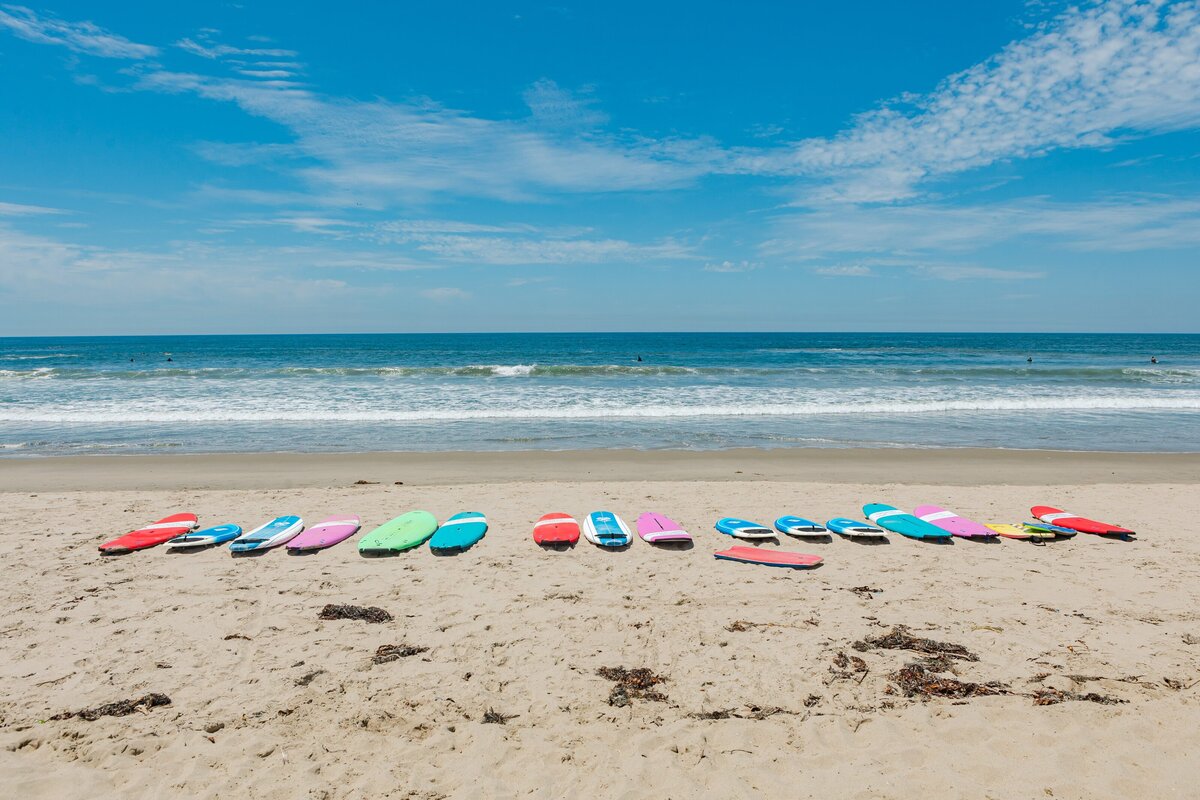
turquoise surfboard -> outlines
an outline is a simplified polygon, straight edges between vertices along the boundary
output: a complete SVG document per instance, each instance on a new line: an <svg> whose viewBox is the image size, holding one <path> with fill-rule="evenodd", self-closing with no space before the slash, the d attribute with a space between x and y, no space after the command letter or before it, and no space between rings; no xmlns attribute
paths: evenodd
<svg viewBox="0 0 1200 800"><path fill-rule="evenodd" d="M869 521L881 527L907 537L918 539L948 539L952 536L950 532L924 521L913 515L902 511L890 505L874 503L863 506L863 512Z"/></svg>
<svg viewBox="0 0 1200 800"><path fill-rule="evenodd" d="M482 539L486 533L488 526L485 515L479 512L464 512L451 516L433 535L428 544L432 550L445 552L464 551Z"/></svg>

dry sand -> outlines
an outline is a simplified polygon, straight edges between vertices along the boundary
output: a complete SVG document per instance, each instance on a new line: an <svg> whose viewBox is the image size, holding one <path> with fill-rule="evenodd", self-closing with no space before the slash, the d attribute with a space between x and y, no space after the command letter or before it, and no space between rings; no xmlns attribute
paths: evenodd
<svg viewBox="0 0 1200 800"><path fill-rule="evenodd" d="M0 781L9 797L547 797L854 797L1072 798L1193 796L1200 769L1200 534L1194 521L1200 457L952 451L295 456L48 459L0 462L0 567L4 574L0 700ZM900 539L883 546L783 540L779 548L823 555L825 565L802 573L715 561L711 553L731 542L711 529L716 517L735 514L767 523L783 513L855 516L868 501L941 504L983 521L1020 521L1034 502L1056 505L1138 529L1133 543L1084 535L1040 546L1014 541L931 545ZM351 541L316 555L232 559L225 548L180 555L158 548L121 557L99 557L96 544L169 513L192 510L205 526L230 521L249 527L277 514L359 513L368 528L415 507L445 517L462 510L484 511L492 523L486 539L462 556L438 557L425 548L389 559L360 559ZM665 551L637 541L625 552L605 552L585 543L565 552L543 551L529 538L532 523L549 510L583 515L601 507L633 520L643 510L663 510L694 532L694 549ZM946 677L1005 683L1008 694L960 699L906 697L888 676L920 654L852 647L897 625L977 653L979 661L956 661ZM609 705L613 684L596 670L619 666L661 673L663 699ZM171 705L94 721L52 715L154 692L170 696ZM319 621L326 602L383 607L392 622ZM1032 696L1045 688L1109 697L1115 704L1078 700L1040 706ZM429 648L388 663L371 663L377 647L392 644ZM484 722L489 709L512 717L504 724Z"/></svg>

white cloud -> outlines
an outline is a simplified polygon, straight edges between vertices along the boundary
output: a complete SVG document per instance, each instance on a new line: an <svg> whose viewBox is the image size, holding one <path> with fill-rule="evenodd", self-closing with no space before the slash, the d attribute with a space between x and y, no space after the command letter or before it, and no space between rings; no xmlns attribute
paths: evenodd
<svg viewBox="0 0 1200 800"><path fill-rule="evenodd" d="M837 206L781 216L774 224L775 237L762 245L763 253L772 257L810 260L847 253L917 255L965 253L995 244L1018 239L1065 250L1125 252L1190 248L1200 245L1200 198L1145 195L1118 195L1095 201L1068 203L1039 198L965 206L934 204L875 206Z"/></svg>
<svg viewBox="0 0 1200 800"><path fill-rule="evenodd" d="M663 190L687 185L709 170L702 161L719 157L705 142L622 140L601 135L567 136L543 129L532 121L487 119L431 103L395 103L384 100L360 101L324 96L289 81L255 81L158 70L141 71L136 88L171 93L194 93L211 100L235 103L247 113L279 123L293 133L292 154L308 160L291 171L315 192L366 205L420 201L445 193L522 202L555 193ZM261 153L252 145L241 148L214 148L224 160L233 152L245 164Z"/></svg>
<svg viewBox="0 0 1200 800"><path fill-rule="evenodd" d="M669 238L649 243L637 243L622 239L589 237L587 228L541 228L524 223L486 224L440 219L403 219L374 224L363 237L380 243L405 245L442 262L457 262L502 265L567 264L593 264L687 260L696 257L691 246Z"/></svg>
<svg viewBox="0 0 1200 800"><path fill-rule="evenodd" d="M994 57L946 79L930 94L903 96L874 111L858 116L850 128L831 138L808 139L797 143L790 152L744 153L740 164L745 171L805 175L825 180L825 184L809 193L805 202L880 202L916 197L925 181L1010 159L1036 157L1055 149L1109 147L1123 138L1191 128L1200 123L1200 11L1195 0L1173 3L1112 0L1069 10L1027 38L1008 45Z"/></svg>
<svg viewBox="0 0 1200 800"><path fill-rule="evenodd" d="M735 261L726 260L716 263L705 264L704 271L719 273L736 273L747 272L758 268L760 264L744 260L740 261Z"/></svg>
<svg viewBox="0 0 1200 800"><path fill-rule="evenodd" d="M460 288L450 287L439 287L420 291L421 296L434 301L444 301L463 300L469 298L470 294Z"/></svg>
<svg viewBox="0 0 1200 800"><path fill-rule="evenodd" d="M381 235L393 237L397 241L408 241L436 234L524 234L536 232L537 227L527 224L505 224L501 225L485 224L454 220L426 219L401 219L377 224L375 228Z"/></svg>
<svg viewBox="0 0 1200 800"><path fill-rule="evenodd" d="M0 202L0 216L18 216L41 215L54 215L63 213L61 210L52 208L39 206Z"/></svg>
<svg viewBox="0 0 1200 800"><path fill-rule="evenodd" d="M145 74L141 87L167 91L187 91L238 104L248 112L286 125L295 137L295 152L319 163L294 172L319 192L406 201L447 192L521 202L549 193L662 190L688 186L707 174L756 174L816 179L807 185L805 203L821 206L833 201L886 202L917 196L930 180L1009 159L1035 157L1054 149L1109 147L1122 138L1200 125L1200 13L1194 0L1167 5L1111 0L1066 12L988 60L946 79L928 95L906 95L859 117L841 134L774 147L726 149L707 139L652 140L587 132L606 121L588 96L569 93L547 78L534 83L524 94L533 116L528 120L492 120L427 102L352 101L313 94L289 82L261 83L166 72ZM265 156L251 148L243 157Z"/></svg>
<svg viewBox="0 0 1200 800"><path fill-rule="evenodd" d="M186 38L176 41L175 46L195 55L211 60L222 59L232 56L247 56L277 58L294 58L299 54L291 50L269 48L242 48L221 44L214 44L206 42L198 42L192 39Z"/></svg>
<svg viewBox="0 0 1200 800"><path fill-rule="evenodd" d="M143 59L158 55L159 48L137 43L105 30L90 22L69 22L52 17L40 16L29 8L13 5L2 5L0 9L0 26L10 28L16 36L31 42L63 46L75 52L110 58Z"/></svg>
<svg viewBox="0 0 1200 800"><path fill-rule="evenodd" d="M296 232L303 233L315 233L338 236L345 236L348 228L360 227L357 223L338 218L320 216L313 214L298 213L267 218L246 218L230 220L222 220L222 224L237 227L270 226L280 226L289 228Z"/></svg>
<svg viewBox="0 0 1200 800"><path fill-rule="evenodd" d="M952 281L971 280L992 280L1005 281L1041 279L1045 276L1043 272L1020 270L1011 270L969 265L945 265L922 265L914 268L914 272L920 276L942 280Z"/></svg>
<svg viewBox="0 0 1200 800"><path fill-rule="evenodd" d="M240 69L236 71L242 75L250 78L265 79L271 79L288 78L292 77L294 73L289 70L285 70L273 69L269 70L259 69Z"/></svg>
<svg viewBox="0 0 1200 800"><path fill-rule="evenodd" d="M321 247L273 246L233 246L191 241L173 242L161 247L138 249L79 245L21 231L0 223L0 293L15 291L26 297L51 297L62 290L84 299L90 289L111 297L127 295L130 286L137 286L140 296L146 283L168 288L173 275L178 277L176 298L198 290L194 284L202 278L208 282L201 293L219 300L222 286L267 288L276 284L289 290L308 294L316 287L333 288L349 286L341 276L332 277L329 272L350 271L403 271L437 269L438 265L407 260L393 253L350 251Z"/></svg>
<svg viewBox="0 0 1200 800"><path fill-rule="evenodd" d="M693 258L691 247L669 240L649 244L640 244L618 239L515 238L511 237L440 235L423 238L417 245L418 249L446 261L508 265L553 264L599 264L621 262L643 262Z"/></svg>
<svg viewBox="0 0 1200 800"><path fill-rule="evenodd" d="M866 263L838 264L813 267L812 272L819 275L835 277L878 277L886 271L903 271L918 277L949 281L982 280L1010 281L1039 279L1045 277L1043 272L1035 271L1006 269L959 263L915 263L911 260L893 258L889 259L874 259Z"/></svg>
<svg viewBox="0 0 1200 800"><path fill-rule="evenodd" d="M865 265L856 264L854 265L837 265L818 267L813 270L816 274L828 276L843 277L869 277L875 274L871 268Z"/></svg>
<svg viewBox="0 0 1200 800"><path fill-rule="evenodd" d="M371 251L347 251L334 254L316 255L310 258L309 264L314 267L329 269L340 269L397 272L440 269L441 265L408 259L391 254Z"/></svg>
<svg viewBox="0 0 1200 800"><path fill-rule="evenodd" d="M552 80L544 78L532 84L524 93L524 99L531 112L534 119L538 124L553 128L587 128L599 126L609 121L607 115L595 109L595 99L586 95L582 96L570 92L560 87Z"/></svg>
<svg viewBox="0 0 1200 800"><path fill-rule="evenodd" d="M712 173L806 178L805 203L820 206L832 201L889 202L920 195L931 180L1006 160L1039 156L1055 149L1110 147L1125 138L1194 127L1200 123L1200 9L1196 0L1171 3L1106 0L1066 11L983 62L945 79L931 93L904 95L857 117L841 134L783 145L727 149L706 138L657 139L599 131L606 119L587 92L573 94L546 77L527 88L528 119L491 119L428 101L357 100L317 94L291 79L299 64L292 49L235 46L215 42L213 30L175 43L188 53L237 67L242 77L219 77L148 66L137 71L136 89L195 94L215 101L235 103L249 114L284 125L294 139L287 145L228 144L207 146L201 152L227 165L271 162L307 185L311 204L357 205L371 208L447 195L526 201L558 193L652 191L683 188ZM0 21L22 37L98 54L142 59L158 49L136 44L87 23L42 19L27 9L7 5Z"/></svg>

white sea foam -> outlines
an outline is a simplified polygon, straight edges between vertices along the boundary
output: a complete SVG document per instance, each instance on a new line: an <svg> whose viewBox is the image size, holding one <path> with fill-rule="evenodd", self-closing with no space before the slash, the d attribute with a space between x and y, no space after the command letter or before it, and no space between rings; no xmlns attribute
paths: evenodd
<svg viewBox="0 0 1200 800"><path fill-rule="evenodd" d="M41 360L61 358L80 358L78 354L55 353L51 354L22 355L18 354L0 354L0 360Z"/></svg>
<svg viewBox="0 0 1200 800"><path fill-rule="evenodd" d="M231 402L189 408L176 405L165 409L154 403L82 406L63 408L0 408L0 422L45 423L110 423L291 422L410 422L503 419L579 419L737 417L800 417L826 415L904 415L952 413L1155 411L1200 412L1200 396L1170 397L1065 397L1052 397L854 402L808 402L736 404L602 404L578 402L542 407L502 405L471 408L428 405L418 409L380 409L306 403L289 405L281 399L274 403L236 405Z"/></svg>
<svg viewBox="0 0 1200 800"><path fill-rule="evenodd" d="M508 366L498 365L484 368L490 370L493 374L499 377L518 377L531 375L535 369L537 365L514 365Z"/></svg>

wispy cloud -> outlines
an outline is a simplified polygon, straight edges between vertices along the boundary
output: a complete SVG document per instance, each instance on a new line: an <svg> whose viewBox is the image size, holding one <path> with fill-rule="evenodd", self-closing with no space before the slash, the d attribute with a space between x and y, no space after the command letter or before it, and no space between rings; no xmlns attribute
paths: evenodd
<svg viewBox="0 0 1200 800"><path fill-rule="evenodd" d="M439 287L421 291L420 295L427 299L437 301L448 301L469 299L470 294L462 289L453 287Z"/></svg>
<svg viewBox="0 0 1200 800"><path fill-rule="evenodd" d="M65 213L58 209L40 206L0 202L0 216L19 216L42 215L53 215Z"/></svg>
<svg viewBox="0 0 1200 800"><path fill-rule="evenodd" d="M776 237L763 244L763 253L772 257L809 260L849 253L918 255L964 253L1011 240L1036 241L1040 246L1078 251L1132 251L1180 249L1200 245L1200 198L1147 195L1121 195L1093 201L1068 203L1039 198L962 206L935 203L877 206L835 206L778 217L774 225Z"/></svg>
<svg viewBox="0 0 1200 800"><path fill-rule="evenodd" d="M541 78L524 91L524 99L531 112L534 121L541 125L553 128L587 128L599 126L609 121L607 115L597 109L595 99L585 94L581 95L563 89L555 82L547 78Z"/></svg>
<svg viewBox="0 0 1200 800"><path fill-rule="evenodd" d="M1044 272L1023 270L1003 269L970 265L934 264L936 265L921 265L914 268L914 272L920 276L948 281L981 280L1014 281L1040 279L1045 277Z"/></svg>
<svg viewBox="0 0 1200 800"><path fill-rule="evenodd" d="M513 288L544 283L551 281L551 277L543 276L541 277L523 277L513 278L507 281L506 285Z"/></svg>
<svg viewBox="0 0 1200 800"><path fill-rule="evenodd" d="M176 47L198 56L212 60L233 57L241 57L294 58L299 54L295 51L285 49L265 48L243 48L204 41L198 42L188 37L175 42Z"/></svg>
<svg viewBox="0 0 1200 800"><path fill-rule="evenodd" d="M720 262L706 264L703 271L719 273L736 273L747 272L758 268L760 264L746 260L738 261L725 260Z"/></svg>
<svg viewBox="0 0 1200 800"><path fill-rule="evenodd" d="M822 181L805 193L804 202L887 202L917 196L928 181L1005 160L1040 156L1054 149L1103 148L1125 138L1195 127L1200 121L1200 12L1192 0L1174 3L1110 0L1068 10L1025 39L1010 44L989 60L947 78L929 94L900 96L879 109L859 115L848 129L833 137L802 140L789 152L746 153L742 164L747 171L803 175Z"/></svg>
<svg viewBox="0 0 1200 800"><path fill-rule="evenodd" d="M402 219L380 223L373 227L382 236L389 236L398 241L407 241L440 234L525 234L538 232L539 228L529 224L484 224L457 220L435 219Z"/></svg>
<svg viewBox="0 0 1200 800"><path fill-rule="evenodd" d="M371 207L452 195L526 202L561 193L671 190L690 186L709 174L745 174L798 179L803 204L892 202L921 195L933 180L1006 160L1036 157L1057 149L1110 147L1123 139L1200 125L1200 11L1196 0L1169 3L1108 0L1067 10L987 60L947 78L927 94L905 94L853 119L849 127L833 137L757 147L729 148L707 138L655 138L605 131L607 118L588 91L572 92L543 77L523 93L531 112L527 119L494 119L429 101L358 100L321 94L295 81L297 52L281 47L240 47L215 41L215 31L177 41L177 47L206 61L223 63L231 72L224 76L146 65L136 72L136 89L193 94L215 101L234 103L249 114L279 123L294 139L289 145L221 144L201 151L224 164L249 164L294 159L286 168L314 196ZM109 33L89 22L67 23L9 5L0 20L20 36L102 55L142 59L159 51Z"/></svg>
<svg viewBox="0 0 1200 800"><path fill-rule="evenodd" d="M161 51L157 47L136 43L87 21L69 22L49 16L42 16L27 7L3 4L0 8L0 26L9 28L17 36L31 42L63 46L75 52L110 58L133 59L145 59L156 55Z"/></svg>
<svg viewBox="0 0 1200 800"><path fill-rule="evenodd" d="M244 79L160 70L145 70L137 77L136 88L169 93L192 93L216 101L235 103L247 113L283 124L295 137L289 153L307 160L291 173L317 194L328 193L357 203L412 202L447 194L525 201L556 193L660 190L688 185L709 170L702 161L720 156L701 142L624 140L600 134L578 135L545 129L533 120L492 120L432 103L398 103L385 100L357 101L325 96L290 81ZM236 151L225 145L216 155L227 162L232 151L242 163L253 163L256 156L278 157L278 149L265 153L252 144Z"/></svg>
<svg viewBox="0 0 1200 800"><path fill-rule="evenodd" d="M409 246L423 255L433 257L441 262L504 265L600 264L611 263L680 261L696 258L692 245L668 238L648 243L640 243L622 239L593 237L587 228L541 228L524 223L484 224L442 219L388 221L372 225L362 235L372 241Z"/></svg>
<svg viewBox="0 0 1200 800"><path fill-rule="evenodd" d="M866 265L858 264L851 265L835 265L818 267L813 269L813 272L820 275L838 277L870 277L875 275L872 269Z"/></svg>
<svg viewBox="0 0 1200 800"><path fill-rule="evenodd" d="M619 239L587 239L523 238L484 236L460 236L446 235L426 237L417 245L418 249L446 261L503 265L566 264L598 264L624 262L652 262L693 258L691 250L687 245L669 240L648 244L639 244Z"/></svg>

